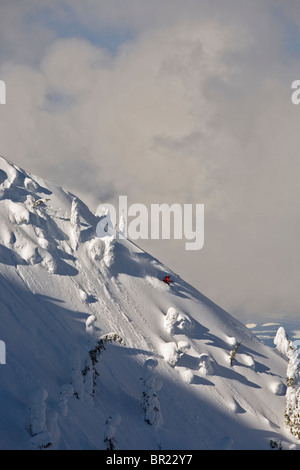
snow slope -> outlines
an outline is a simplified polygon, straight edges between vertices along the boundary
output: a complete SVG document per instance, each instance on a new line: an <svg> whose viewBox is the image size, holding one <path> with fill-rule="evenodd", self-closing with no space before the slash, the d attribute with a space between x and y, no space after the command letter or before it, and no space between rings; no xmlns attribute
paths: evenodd
<svg viewBox="0 0 300 470"><path fill-rule="evenodd" d="M100 239L96 237L97 217L75 196L48 182L31 175L0 157L0 319L0 339L6 343L6 364L1 364L0 410L0 449L170 449L270 449L270 441L282 441L283 448L299 446L284 424L287 361L273 349L265 345L245 326L216 305L157 260L127 240ZM167 272L175 282L170 288L160 281ZM230 355L237 345L237 351L231 365Z"/></svg>

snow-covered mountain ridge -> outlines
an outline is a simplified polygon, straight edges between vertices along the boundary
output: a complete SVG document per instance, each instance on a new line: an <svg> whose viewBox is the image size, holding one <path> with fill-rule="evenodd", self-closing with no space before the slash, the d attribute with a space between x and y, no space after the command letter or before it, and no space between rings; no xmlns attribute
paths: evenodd
<svg viewBox="0 0 300 470"><path fill-rule="evenodd" d="M1 318L0 339L6 343L6 364L1 364L0 408L0 449L124 449L270 449L270 441L282 441L283 449L298 445L286 426L284 420L287 361L274 350L263 344L250 330L187 283L156 259L128 240L99 239L96 235L97 218L83 202L63 189L30 174L0 157L0 312ZM167 272L175 283L170 287L160 281Z"/></svg>

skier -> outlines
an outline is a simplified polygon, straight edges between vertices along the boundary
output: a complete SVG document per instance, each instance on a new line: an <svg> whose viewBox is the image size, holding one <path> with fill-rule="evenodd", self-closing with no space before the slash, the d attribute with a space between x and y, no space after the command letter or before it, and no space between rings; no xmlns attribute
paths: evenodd
<svg viewBox="0 0 300 470"><path fill-rule="evenodd" d="M163 282L168 284L169 286L171 282L174 282L170 280L170 276L168 275L167 274L163 280Z"/></svg>

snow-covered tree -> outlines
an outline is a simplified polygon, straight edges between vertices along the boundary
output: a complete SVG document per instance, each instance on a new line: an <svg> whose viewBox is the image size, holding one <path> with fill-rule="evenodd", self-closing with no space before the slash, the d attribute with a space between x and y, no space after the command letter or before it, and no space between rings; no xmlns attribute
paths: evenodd
<svg viewBox="0 0 300 470"><path fill-rule="evenodd" d="M33 436L40 433L44 432L46 429L46 400L48 396L48 392L42 387L37 387L32 393L30 397L30 431Z"/></svg>
<svg viewBox="0 0 300 470"><path fill-rule="evenodd" d="M190 348L190 344L188 342L184 341L179 341L178 343L174 342L163 343L161 346L161 351L165 360L171 367L175 367L177 364L181 356L187 352Z"/></svg>
<svg viewBox="0 0 300 470"><path fill-rule="evenodd" d="M213 367L213 363L209 355L205 354L207 353L202 353L199 357L199 372L200 372L202 376L211 375L213 375L214 370Z"/></svg>
<svg viewBox="0 0 300 470"><path fill-rule="evenodd" d="M230 352L229 357L229 362L231 366L232 366L235 360L237 352L241 344L241 342L238 342Z"/></svg>
<svg viewBox="0 0 300 470"><path fill-rule="evenodd" d="M74 250L76 250L80 241L80 216L78 203L78 199L79 198L75 197L72 202L71 211L70 221L71 225L71 236L72 246Z"/></svg>
<svg viewBox="0 0 300 470"><path fill-rule="evenodd" d="M287 386L286 397L285 420L290 429L291 433L299 439L300 439L300 351L288 337L284 328L280 327L277 331L274 341L277 351L288 359L286 384Z"/></svg>
<svg viewBox="0 0 300 470"><path fill-rule="evenodd" d="M274 343L278 352L283 355L289 359L295 349L293 343L288 337L284 328L280 327L278 329L274 339Z"/></svg>
<svg viewBox="0 0 300 470"><path fill-rule="evenodd" d="M31 440L32 446L38 449L44 449L50 447L52 444L52 439L49 432L48 428L46 408L46 400L48 396L48 392L42 387L38 387L31 393L30 400L30 433L32 438Z"/></svg>
<svg viewBox="0 0 300 470"><path fill-rule="evenodd" d="M119 425L121 421L121 417L118 413L114 412L109 414L105 423L106 427L105 428L104 439L104 443L106 447L107 450L115 450L116 448L116 429L118 425Z"/></svg>
<svg viewBox="0 0 300 470"><path fill-rule="evenodd" d="M161 413L159 400L157 392L159 390L162 388L162 383L160 379L155 375L154 371L158 364L156 359L151 358L146 361L144 365L143 389L142 396L142 407L144 411L144 419L147 424L152 425L159 426L161 421Z"/></svg>
<svg viewBox="0 0 300 470"><path fill-rule="evenodd" d="M285 416L287 425L289 426L291 433L299 439L300 439L300 349L294 349L290 356L288 365L287 370L287 382L286 403Z"/></svg>
<svg viewBox="0 0 300 470"><path fill-rule="evenodd" d="M119 233L122 237L126 237L126 221L125 216L123 211L120 217L119 224Z"/></svg>
<svg viewBox="0 0 300 470"><path fill-rule="evenodd" d="M108 236L104 238L105 247L103 259L103 260L105 264L108 268L111 267L114 261L114 253L115 239L112 235L111 237Z"/></svg>
<svg viewBox="0 0 300 470"><path fill-rule="evenodd" d="M175 333L175 328L178 318L178 312L174 307L170 307L167 312L164 323L165 323L165 328L167 332L171 334L171 335Z"/></svg>
<svg viewBox="0 0 300 470"><path fill-rule="evenodd" d="M105 344L115 342L124 345L124 340L118 334L114 333L109 333L100 337L93 349L89 350L89 357L82 372L83 379L85 391L88 398L94 397L96 389L97 381L99 374L96 367L101 355L102 351L105 350Z"/></svg>
<svg viewBox="0 0 300 470"><path fill-rule="evenodd" d="M58 402L59 409L64 416L68 416L69 405L68 407L69 398L74 395L74 389L72 385L73 384L65 383L67 384L63 384L60 388L59 399L59 404Z"/></svg>

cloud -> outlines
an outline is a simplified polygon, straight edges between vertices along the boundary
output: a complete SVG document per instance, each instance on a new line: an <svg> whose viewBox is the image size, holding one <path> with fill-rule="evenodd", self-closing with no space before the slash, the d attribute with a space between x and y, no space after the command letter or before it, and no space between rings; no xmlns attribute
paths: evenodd
<svg viewBox="0 0 300 470"><path fill-rule="evenodd" d="M17 13L18 1L5 2L9 28L3 19L0 37L5 39L5 52L0 58L0 77L7 83L7 104L0 114L1 153L26 169L64 186L81 197L95 209L102 202L116 202L120 194L128 195L129 203L205 203L205 244L203 250L193 254L185 252L183 242L146 242L142 244L206 294L237 315L250 316L260 312L298 314L298 269L295 260L298 256L299 220L297 204L299 200L299 161L297 150L299 111L290 101L290 83L297 78L298 63L285 43L286 23L275 10L276 2L225 2L189 1L139 2L105 2L88 0L84 4L75 0L50 3L31 1ZM287 2L285 13L290 16L291 3Z"/></svg>

